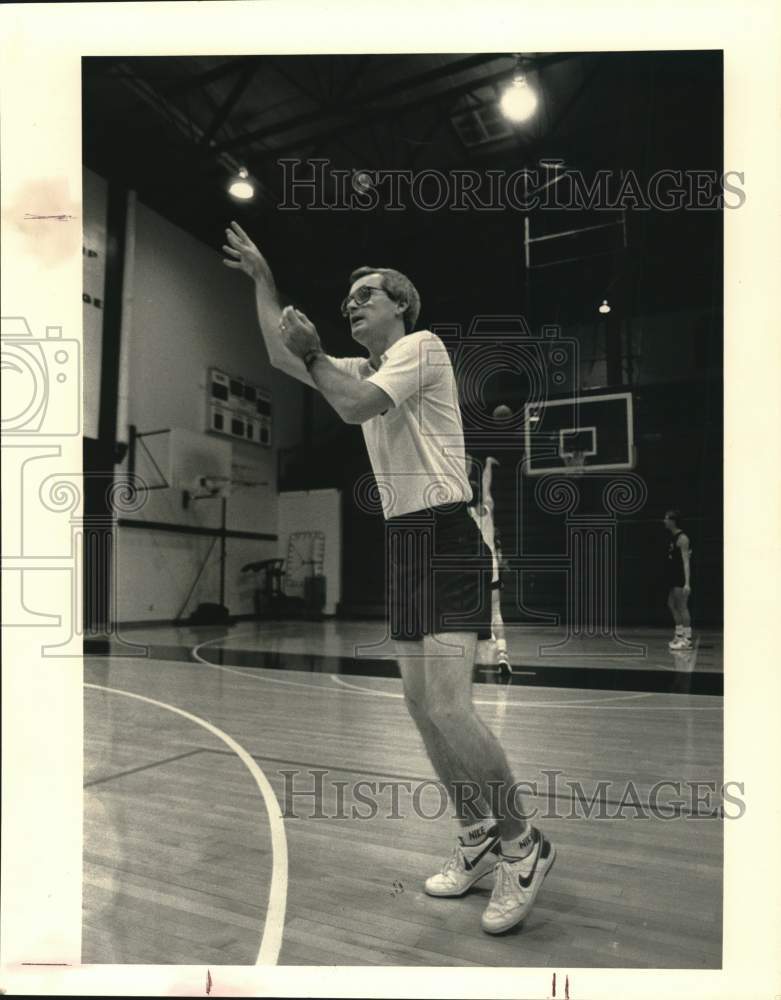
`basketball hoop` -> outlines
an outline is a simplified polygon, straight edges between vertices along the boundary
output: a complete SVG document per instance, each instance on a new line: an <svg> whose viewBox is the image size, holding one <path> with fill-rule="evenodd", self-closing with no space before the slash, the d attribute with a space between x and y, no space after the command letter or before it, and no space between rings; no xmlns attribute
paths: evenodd
<svg viewBox="0 0 781 1000"><path fill-rule="evenodd" d="M200 491L200 497L225 497L230 496L231 480L230 476L201 476L197 481L195 489ZM193 491L195 498L199 495Z"/></svg>
<svg viewBox="0 0 781 1000"><path fill-rule="evenodd" d="M585 461L585 451L576 450L571 453L561 453L561 457L564 464L564 471L568 474L581 477L584 473Z"/></svg>
<svg viewBox="0 0 781 1000"><path fill-rule="evenodd" d="M195 476L182 493L183 505L186 509L192 501L207 499L212 499L218 497L224 500L230 496L232 482L231 477L218 475Z"/></svg>
<svg viewBox="0 0 781 1000"><path fill-rule="evenodd" d="M231 478L224 476L205 476L200 478L198 485L204 491L206 496L220 496L224 497L230 494Z"/></svg>

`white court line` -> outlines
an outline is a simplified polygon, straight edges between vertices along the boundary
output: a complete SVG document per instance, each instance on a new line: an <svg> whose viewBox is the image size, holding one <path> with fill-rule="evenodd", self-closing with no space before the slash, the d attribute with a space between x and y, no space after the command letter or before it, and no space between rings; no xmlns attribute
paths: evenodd
<svg viewBox="0 0 781 1000"><path fill-rule="evenodd" d="M191 649L191 653L196 660L203 665L252 680L281 685L303 688L310 692L317 691L333 694L339 694L336 690L325 685L313 683L305 683L257 674L254 668L246 668L247 672L219 664L215 664L202 658L198 651L206 644L216 640L208 640ZM634 694L628 694L597 700L573 700L561 702L537 701L518 702L501 700L486 700L474 699L473 703L479 705L519 708L540 707L565 707L569 705L592 705L600 708L606 702L631 700L650 697L653 692L642 692ZM354 693L366 697L383 697L400 700L404 697L402 693L385 692L359 686L345 681L335 674L329 674L329 678L350 693Z"/></svg>
<svg viewBox="0 0 781 1000"><path fill-rule="evenodd" d="M351 691L355 691L378 697L384 697L396 699L403 699L403 694L399 693L380 691L376 691L372 689L359 686L345 681L336 674L329 674L330 679L337 684Z"/></svg>
<svg viewBox="0 0 781 1000"><path fill-rule="evenodd" d="M216 640L208 640L191 649L191 654L198 663L213 669L219 670L254 681L263 681L306 689L308 691L319 690L326 693L339 694L335 689L321 685L304 683L256 674L257 668L248 667L242 670L210 662L201 657L198 651L208 643Z"/></svg>
<svg viewBox="0 0 781 1000"><path fill-rule="evenodd" d="M475 699L474 704L517 708L555 708L581 705L607 710L621 710L623 705L607 704L610 702L646 699L663 692L640 692L595 700L573 699L569 701L552 702L548 701L530 701L522 702ZM240 670L205 660L198 651L209 644L220 640L213 639L202 642L191 650L191 654L196 661L213 669L220 670L254 681L301 688L310 692L315 691L331 694L340 694L338 690L322 684L299 682L258 674L255 667ZM349 693L365 697L385 697L403 700L403 694L376 691L346 682L336 675L332 674L328 676ZM675 705L636 706L643 711L722 711L722 705L699 705L695 706Z"/></svg>
<svg viewBox="0 0 781 1000"><path fill-rule="evenodd" d="M590 705L598 705L606 702L623 701L648 697L654 692L640 692L640 693L620 695L605 698L598 701L592 700L573 700L562 702L519 702L479 699L473 699L473 703L477 705L511 707L535 707L539 705L560 707L564 706L581 704ZM331 680L346 688L372 695L395 698L403 698L403 694L398 694L373 690L349 683L343 680L338 675L330 674Z"/></svg>
<svg viewBox="0 0 781 1000"><path fill-rule="evenodd" d="M175 706L127 691L85 682L84 687L136 699L177 714L203 727L221 740L235 753L248 769L261 793L268 817L271 835L272 853L272 870L267 912L255 965L276 965L281 947L286 907L288 879L288 859L286 837L279 803L267 778L256 762L244 748L231 737L208 721Z"/></svg>

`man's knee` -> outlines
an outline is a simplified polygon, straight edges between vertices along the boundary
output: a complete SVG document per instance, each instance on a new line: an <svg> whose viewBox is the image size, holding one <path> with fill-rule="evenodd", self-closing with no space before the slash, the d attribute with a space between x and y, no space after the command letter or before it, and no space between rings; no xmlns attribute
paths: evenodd
<svg viewBox="0 0 781 1000"><path fill-rule="evenodd" d="M403 696L408 712L419 726L427 721L428 715L428 703L425 678L420 662L415 669L402 671Z"/></svg>
<svg viewBox="0 0 781 1000"><path fill-rule="evenodd" d="M424 690L405 684L403 692L405 704L410 714L416 721L427 719L427 708Z"/></svg>
<svg viewBox="0 0 781 1000"><path fill-rule="evenodd" d="M472 706L464 704L460 701L448 699L437 699L434 703L428 706L427 717L434 726L441 732L447 734L456 734L461 731L469 720L473 711Z"/></svg>
<svg viewBox="0 0 781 1000"><path fill-rule="evenodd" d="M456 661L460 661L471 669L474 661L477 639L476 633L447 632L438 632L425 636L423 644L423 650L428 664L435 664L440 658L446 666L454 666Z"/></svg>

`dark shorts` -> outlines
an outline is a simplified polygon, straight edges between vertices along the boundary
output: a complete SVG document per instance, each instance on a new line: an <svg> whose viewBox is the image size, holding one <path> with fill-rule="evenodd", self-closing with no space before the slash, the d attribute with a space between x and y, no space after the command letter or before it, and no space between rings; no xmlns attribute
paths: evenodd
<svg viewBox="0 0 781 1000"><path fill-rule="evenodd" d="M391 636L397 640L420 640L424 635L451 632L476 632L479 639L491 638L491 592L492 560L477 526L469 515L465 502L406 514L386 520L388 599Z"/></svg>
<svg viewBox="0 0 781 1000"><path fill-rule="evenodd" d="M673 567L666 572L666 585L668 591L673 588L682 588L685 584L685 577L682 571L678 574Z"/></svg>

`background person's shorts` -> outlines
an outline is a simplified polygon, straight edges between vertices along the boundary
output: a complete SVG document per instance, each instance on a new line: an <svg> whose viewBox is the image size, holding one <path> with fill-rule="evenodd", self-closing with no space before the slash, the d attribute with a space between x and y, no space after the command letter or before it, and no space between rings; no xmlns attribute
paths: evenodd
<svg viewBox="0 0 781 1000"><path fill-rule="evenodd" d="M469 515L465 502L410 513L386 520L388 599L391 637L397 640L420 640L424 635L451 632L476 632L479 639L489 639L491 635L491 597L492 559L477 526Z"/></svg>

